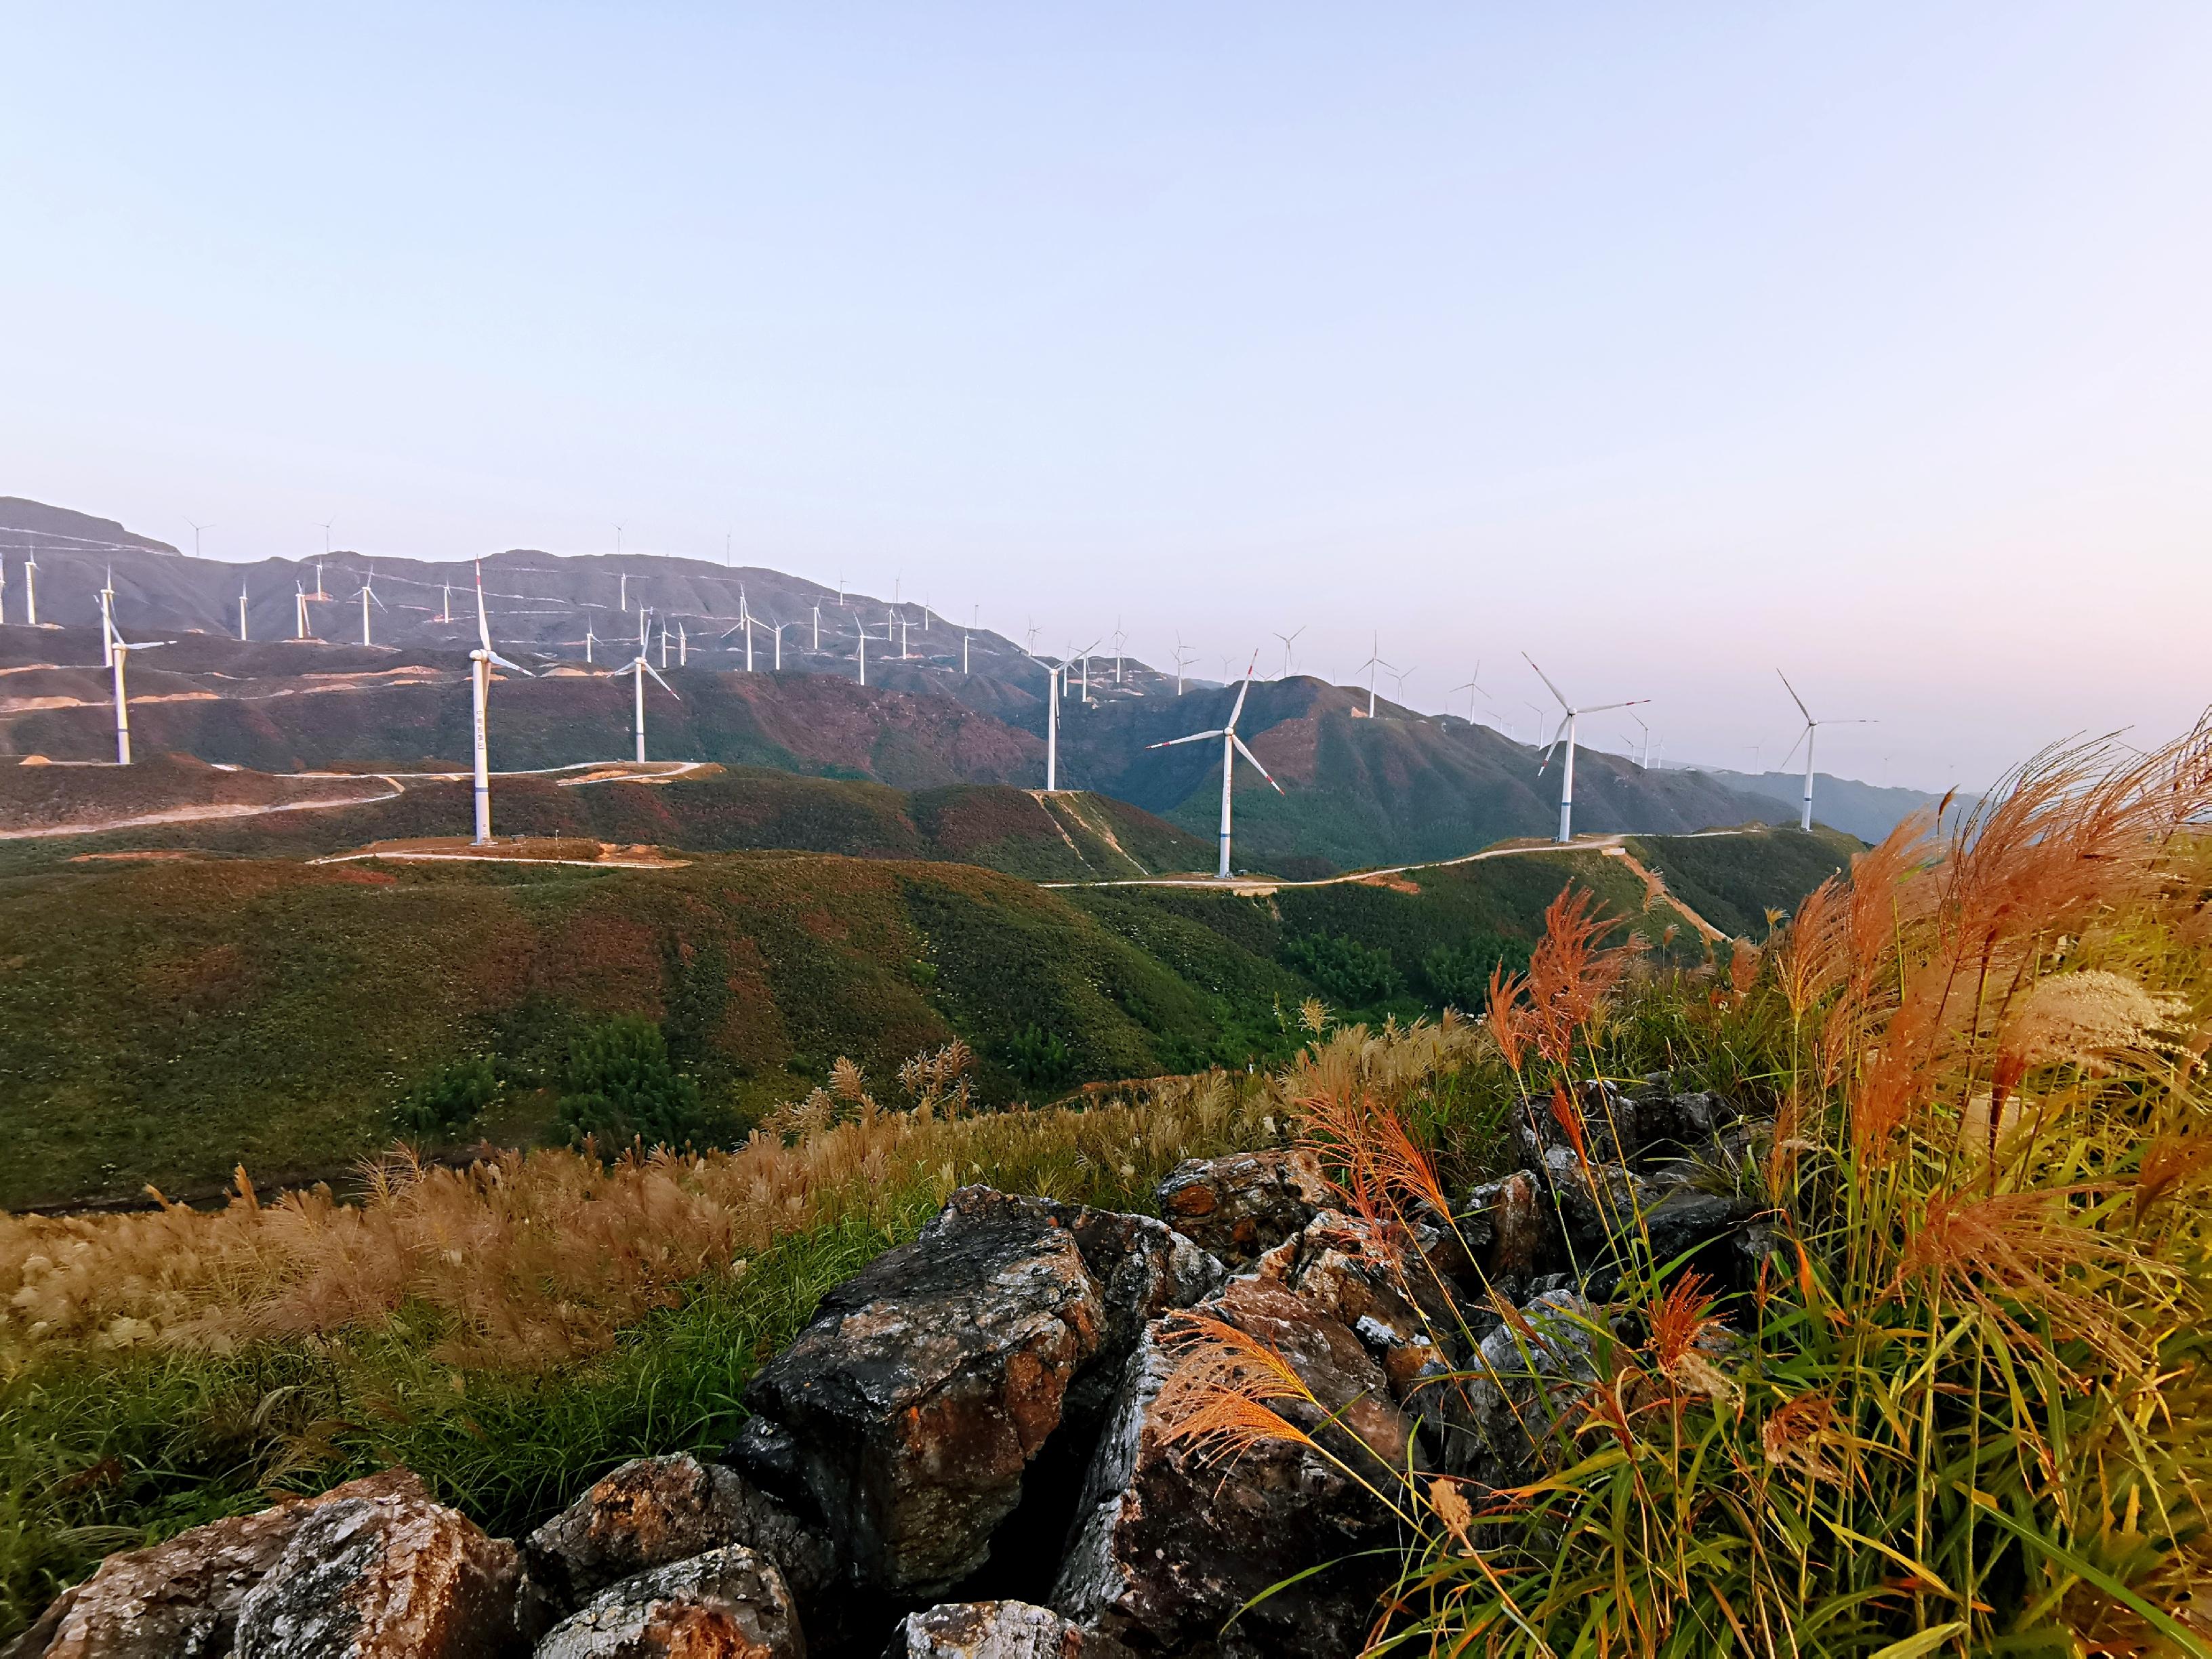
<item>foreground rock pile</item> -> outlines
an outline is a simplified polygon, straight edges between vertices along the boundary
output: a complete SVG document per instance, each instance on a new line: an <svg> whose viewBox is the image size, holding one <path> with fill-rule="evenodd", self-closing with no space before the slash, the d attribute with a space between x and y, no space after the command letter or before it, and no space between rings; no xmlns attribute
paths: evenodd
<svg viewBox="0 0 2212 1659"><path fill-rule="evenodd" d="M749 1385L750 1420L714 1462L678 1455L625 1464L518 1544L491 1538L398 1470L118 1556L54 1603L5 1658L464 1659L533 1653L540 1659L797 1659L808 1652L878 1659L1119 1659L1137 1654L1232 1659L1352 1654L1370 1631L1399 1524L1370 1489L1408 1466L1497 1486L1528 1477L1550 1413L1590 1370L1599 1309L1647 1231L1653 1256L1741 1283L1765 1248L1753 1206L1729 1188L1755 1133L1711 1097L1669 1093L1658 1079L1632 1095L1589 1085L1575 1114L1524 1102L1516 1131L1520 1168L1405 1235L1346 1210L1312 1153L1279 1151L1184 1164L1159 1189L1163 1221L971 1188L957 1191L914 1243L889 1252L823 1298L807 1328ZM1285 1359L1311 1396L1273 1402L1307 1438L1263 1438L1226 1462L1173 1433L1179 1310L1261 1340ZM1493 1289L1526 1316L1506 1324Z"/></svg>

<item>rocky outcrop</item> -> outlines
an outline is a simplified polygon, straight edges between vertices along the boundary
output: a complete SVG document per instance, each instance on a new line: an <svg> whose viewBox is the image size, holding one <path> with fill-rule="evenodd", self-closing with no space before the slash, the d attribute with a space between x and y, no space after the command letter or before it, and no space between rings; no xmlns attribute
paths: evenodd
<svg viewBox="0 0 2212 1659"><path fill-rule="evenodd" d="M1172 1226L1231 1267L1243 1266L1282 1241L1303 1231L1318 1212L1336 1201L1336 1194L1314 1152L1301 1149L1235 1155L1182 1164L1161 1182L1155 1194L1162 1214Z"/></svg>
<svg viewBox="0 0 2212 1659"><path fill-rule="evenodd" d="M1226 1462L1209 1460L1206 1449L1176 1439L1160 1396L1176 1361L1159 1325L1149 1331L1129 1369L1085 1484L1078 1523L1051 1599L1063 1616L1150 1648L1170 1650L1209 1640L1254 1596L1316 1568L1242 1615L1238 1640L1252 1650L1287 1655L1349 1652L1371 1614L1385 1568L1351 1559L1389 1536L1391 1518L1361 1481L1379 1482L1405 1458L1413 1426L1392 1404L1387 1378L1354 1334L1279 1282L1249 1276L1234 1279L1200 1310L1267 1342L1287 1360L1317 1401L1276 1401L1277 1409L1312 1440L1262 1439Z"/></svg>
<svg viewBox="0 0 2212 1659"><path fill-rule="evenodd" d="M1085 1630L1045 1607L1014 1600L944 1604L901 1620L883 1659L1129 1659L1128 1650L1112 1638Z"/></svg>
<svg viewBox="0 0 2212 1659"><path fill-rule="evenodd" d="M782 1577L773 1564L744 1547L728 1545L621 1580L592 1597L580 1610L550 1632L536 1649L536 1659L805 1659L806 1646L798 1613Z"/></svg>
<svg viewBox="0 0 2212 1659"><path fill-rule="evenodd" d="M517 1643L514 1614L521 1565L514 1544L491 1538L459 1513L411 1493L343 1498L316 1506L296 1527L280 1559L239 1604L234 1648L236 1659L477 1659L509 1651Z"/></svg>
<svg viewBox="0 0 2212 1659"><path fill-rule="evenodd" d="M255 1514L228 1518L188 1530L160 1545L110 1556L90 1578L61 1595L9 1649L10 1659L171 1659L171 1656L222 1656L232 1652L240 1604L280 1562L298 1529L315 1510L325 1505L363 1498L398 1498L427 1504L429 1494L415 1474L394 1470L342 1485L318 1498L291 1499Z"/></svg>
<svg viewBox="0 0 2212 1659"><path fill-rule="evenodd" d="M802 1607L816 1601L830 1586L836 1565L831 1541L732 1468L681 1455L634 1460L614 1471L522 1541L524 1558L532 1583L565 1612L609 1585L660 1565L739 1544L775 1565L792 1595Z"/></svg>
<svg viewBox="0 0 2212 1659"><path fill-rule="evenodd" d="M939 1595L984 1565L992 1533L1020 1503L1024 1473L1059 1425L1066 1390L1099 1350L1106 1316L1103 1297L1069 1229L1040 1206L972 1188L957 1194L914 1243L892 1250L823 1298L811 1324L746 1389L745 1402L755 1413L731 1449L743 1470L824 1524L836 1538L850 1578L894 1596Z"/></svg>

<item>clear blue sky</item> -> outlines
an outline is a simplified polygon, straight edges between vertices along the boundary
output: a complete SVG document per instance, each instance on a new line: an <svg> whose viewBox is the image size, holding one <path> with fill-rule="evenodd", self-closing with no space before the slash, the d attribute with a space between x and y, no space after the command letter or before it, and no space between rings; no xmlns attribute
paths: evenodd
<svg viewBox="0 0 2212 1659"><path fill-rule="evenodd" d="M1585 701L1648 694L1670 758L1774 759L1793 729L1776 663L1826 712L1881 716L1825 748L1838 770L1909 782L1978 781L2045 740L2088 727L2170 734L2212 697L2212 6L2118 3L1341 7L27 6L0 8L0 489L99 512L232 559L340 544L437 556L532 545L720 553L908 595L1053 640L1128 627L1133 649L1164 659L1177 629L1212 662L1302 623L1300 666L1347 678L1375 628L1425 707L1474 667L1525 723L1526 648Z"/></svg>

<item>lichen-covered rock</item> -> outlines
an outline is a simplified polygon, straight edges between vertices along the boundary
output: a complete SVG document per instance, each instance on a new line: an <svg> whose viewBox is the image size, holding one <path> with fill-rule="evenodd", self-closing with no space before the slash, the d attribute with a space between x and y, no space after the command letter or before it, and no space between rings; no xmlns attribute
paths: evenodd
<svg viewBox="0 0 2212 1659"><path fill-rule="evenodd" d="M458 1512L411 1493L341 1498L314 1507L296 1527L281 1558L239 1605L234 1651L237 1659L478 1659L510 1651L515 1644L514 1608L522 1568L514 1544L489 1537Z"/></svg>
<svg viewBox="0 0 2212 1659"><path fill-rule="evenodd" d="M1238 1154L1182 1163L1161 1182L1155 1194L1162 1214L1172 1226L1231 1267L1247 1264L1267 1249L1304 1230L1317 1212L1337 1200L1315 1153L1298 1149Z"/></svg>
<svg viewBox="0 0 2212 1659"><path fill-rule="evenodd" d="M776 1565L793 1595L803 1607L828 1589L836 1570L831 1542L734 1469L678 1455L635 1460L620 1467L522 1541L530 1579L565 1611L605 1587L651 1568L731 1545L744 1545Z"/></svg>
<svg viewBox="0 0 2212 1659"><path fill-rule="evenodd" d="M1200 1449L1174 1439L1159 1397L1176 1362L1156 1323L1133 1357L1085 1481L1078 1523L1051 1599L1062 1616L1152 1650L1209 1642L1248 1600L1312 1568L1323 1569L1264 1598L1237 1620L1243 1650L1262 1655L1348 1655L1357 1650L1389 1572L1385 1560L1358 1558L1390 1537L1390 1516L1338 1459L1382 1486L1407 1455L1413 1426L1392 1403L1386 1377L1352 1332L1270 1279L1237 1278L1199 1310L1258 1337L1279 1352L1321 1402L1276 1401L1277 1409L1332 1453L1287 1440L1261 1441L1229 1463L1209 1462Z"/></svg>
<svg viewBox="0 0 2212 1659"><path fill-rule="evenodd" d="M1012 1600L945 1604L912 1614L899 1622L883 1659L1127 1659L1128 1650L1111 1638L1083 1629L1046 1607Z"/></svg>
<svg viewBox="0 0 2212 1659"><path fill-rule="evenodd" d="M257 1513L207 1523L155 1546L111 1556L82 1583L66 1592L10 1648L11 1659L210 1659L231 1653L240 1605L279 1561L300 1526L320 1505L357 1498L400 1497L427 1504L429 1495L412 1472L394 1469L341 1486L317 1498L290 1499Z"/></svg>
<svg viewBox="0 0 2212 1659"><path fill-rule="evenodd" d="M1041 1200L1018 1200L1037 1205L1066 1228L1099 1288L1103 1311L1097 1353L1072 1388L1066 1405L1067 1412L1095 1416L1109 1401L1121 1367L1152 1321L1171 1310L1189 1307L1218 1290L1227 1276L1222 1262L1182 1233L1153 1218Z"/></svg>
<svg viewBox="0 0 2212 1659"><path fill-rule="evenodd" d="M1593 1357L1601 1313L1572 1289L1559 1288L1540 1294L1483 1340L1458 1398L1463 1402L1473 1451L1453 1460L1453 1473L1465 1472L1491 1486L1518 1486L1532 1477L1543 1459L1553 1426L1596 1376Z"/></svg>
<svg viewBox="0 0 2212 1659"><path fill-rule="evenodd" d="M773 1562L740 1546L728 1546L636 1574L597 1593L577 1613L555 1627L537 1647L535 1659L805 1659L805 1643L789 1589Z"/></svg>
<svg viewBox="0 0 2212 1659"><path fill-rule="evenodd" d="M1401 1228L1330 1210L1316 1215L1303 1231L1262 1255L1252 1270L1256 1276L1284 1284L1311 1308L1351 1329L1382 1366L1401 1404L1420 1381L1444 1368L1444 1346L1455 1336L1460 1320L1443 1277L1416 1240Z"/></svg>
<svg viewBox="0 0 2212 1659"><path fill-rule="evenodd" d="M1519 1285L1533 1274L1551 1270L1562 1254L1559 1223L1547 1188L1531 1173L1519 1171L1477 1187L1469 1197L1468 1212L1481 1217L1487 1237L1480 1262L1486 1283L1504 1288Z"/></svg>
<svg viewBox="0 0 2212 1659"><path fill-rule="evenodd" d="M988 1560L992 1532L1020 1504L1024 1471L1060 1423L1066 1390L1101 1347L1104 1300L1069 1229L1037 1204L978 1188L957 1192L913 1243L893 1249L824 1297L806 1330L756 1376L744 1398L754 1413L728 1454L744 1471L823 1524L838 1542L848 1583L894 1595L919 1598L941 1594Z"/></svg>

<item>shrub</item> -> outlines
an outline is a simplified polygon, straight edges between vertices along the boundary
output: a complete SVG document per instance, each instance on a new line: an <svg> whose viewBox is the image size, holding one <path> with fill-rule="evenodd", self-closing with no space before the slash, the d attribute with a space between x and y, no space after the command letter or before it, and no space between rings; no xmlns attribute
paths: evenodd
<svg viewBox="0 0 2212 1659"><path fill-rule="evenodd" d="M1436 1005L1472 1012L1483 1007L1492 972L1501 967L1509 972L1524 972L1529 964L1529 947L1524 943L1491 932L1475 934L1460 945L1438 946L1422 956L1420 966Z"/></svg>
<svg viewBox="0 0 2212 1659"><path fill-rule="evenodd" d="M558 1105L558 1119L571 1144L580 1146L588 1135L610 1153L641 1140L647 1146L711 1144L730 1128L727 1115L707 1106L696 1080L676 1071L669 1060L665 1036L657 1023L633 1015L622 1015L588 1028L574 1041L563 1074L564 1092Z"/></svg>
<svg viewBox="0 0 2212 1659"><path fill-rule="evenodd" d="M1072 1077L1075 1069L1070 1052L1059 1036L1032 1023L1006 1045L1006 1066L1023 1083L1032 1089L1049 1091L1064 1085Z"/></svg>
<svg viewBox="0 0 2212 1659"><path fill-rule="evenodd" d="M395 1119L401 1130L427 1135L456 1135L469 1128L501 1093L501 1082L490 1060L473 1056L451 1064L415 1085L395 1109Z"/></svg>
<svg viewBox="0 0 2212 1659"><path fill-rule="evenodd" d="M1343 935L1317 934L1289 940L1283 951L1287 961L1313 981L1332 1001L1346 1007L1370 1007L1395 995L1404 987L1389 950L1364 945Z"/></svg>

